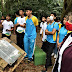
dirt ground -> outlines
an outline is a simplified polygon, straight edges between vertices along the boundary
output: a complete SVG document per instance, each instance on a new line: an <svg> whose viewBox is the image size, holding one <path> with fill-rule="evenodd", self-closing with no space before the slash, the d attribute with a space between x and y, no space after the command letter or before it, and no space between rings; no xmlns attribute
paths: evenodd
<svg viewBox="0 0 72 72"><path fill-rule="evenodd" d="M15 70L14 72L40 72L42 69L43 71L44 65L36 66L35 67L34 62L30 63L26 63L25 64L24 59ZM40 47L41 49L42 44L41 39L39 33L39 27L38 30L36 41L36 45ZM15 43L16 43L16 34L15 36L12 32L11 40ZM51 72L53 67L49 67L47 72ZM54 65L54 58L52 58L52 61ZM1 30L0 32L0 39L1 37Z"/></svg>

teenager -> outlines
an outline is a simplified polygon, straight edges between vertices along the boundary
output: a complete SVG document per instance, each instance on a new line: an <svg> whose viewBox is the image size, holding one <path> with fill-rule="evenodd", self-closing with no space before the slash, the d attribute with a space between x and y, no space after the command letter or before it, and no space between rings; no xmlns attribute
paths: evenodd
<svg viewBox="0 0 72 72"><path fill-rule="evenodd" d="M45 35L45 31L47 27L47 26L50 22L50 17L48 15L47 19L48 20L44 19L46 21L42 26L43 35L42 38L42 43L43 41L42 48L41 48L44 52L46 49L45 48L46 44L45 46L46 43L47 35Z"/></svg>
<svg viewBox="0 0 72 72"><path fill-rule="evenodd" d="M29 7L27 7L26 10L26 16L27 14L26 21L26 29L24 39L24 49L27 54L25 57L26 59L28 56L28 61L32 61L33 50L34 48L35 41L37 34L38 20L35 16L32 15L32 9Z"/></svg>
<svg viewBox="0 0 72 72"><path fill-rule="evenodd" d="M25 25L26 23L24 14L24 10L22 9L20 9L19 12L20 17L18 18L17 23L16 25L15 23L15 28L18 28L16 29L17 41L17 45L24 50L24 43L23 42L25 30Z"/></svg>
<svg viewBox="0 0 72 72"><path fill-rule="evenodd" d="M55 13L51 13L50 19L51 21L49 25L48 25L46 30L45 31L46 36L47 34L46 48L45 46L46 52L46 56L47 54L46 60L46 64L44 70L41 72L46 72L48 67L51 66L52 66L51 55L53 51L53 49L54 49L56 45L57 35L57 31L59 28L58 23L57 23L53 20L56 18L56 14Z"/></svg>
<svg viewBox="0 0 72 72"><path fill-rule="evenodd" d="M72 55L71 57L72 53L72 32L71 33L69 32L65 37L63 40L63 41L59 49L58 56L56 61L52 72L71 72L72 70ZM71 11L68 15L68 20L69 18L68 23L67 21L65 25L67 30L72 31L72 12Z"/></svg>
<svg viewBox="0 0 72 72"><path fill-rule="evenodd" d="M64 21L63 19L63 23L60 30L59 31L57 38L57 47L59 48L62 42L66 35L67 35L68 31L66 28L65 23L66 25L67 20L65 19Z"/></svg>
<svg viewBox="0 0 72 72"><path fill-rule="evenodd" d="M40 24L40 36L44 37L43 36L43 29L42 29L44 25L44 23L47 24L46 21L46 17L44 16L42 16L42 22Z"/></svg>
<svg viewBox="0 0 72 72"><path fill-rule="evenodd" d="M14 25L12 21L11 22L11 17L12 16L8 15L6 16L6 20L4 20L2 24L3 28L2 34L2 38L5 37L9 38L10 40L11 34L12 29L13 31Z"/></svg>

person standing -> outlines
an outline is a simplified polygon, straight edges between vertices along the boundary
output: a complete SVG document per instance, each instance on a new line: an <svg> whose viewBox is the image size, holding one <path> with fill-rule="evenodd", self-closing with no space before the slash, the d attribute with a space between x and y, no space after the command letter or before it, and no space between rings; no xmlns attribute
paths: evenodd
<svg viewBox="0 0 72 72"><path fill-rule="evenodd" d="M44 70L42 70L42 72L46 72L48 67L51 66L52 66L51 55L53 51L53 49L54 49L56 45L57 35L57 31L59 28L58 23L57 23L53 20L56 18L56 14L55 13L51 13L50 19L51 21L49 25L48 24L46 31L45 29L45 33L47 36L47 40L45 46L46 44L45 50L46 48L46 53L47 57L46 58L46 64Z"/></svg>
<svg viewBox="0 0 72 72"><path fill-rule="evenodd" d="M63 20L63 23L60 30L59 31L57 38L57 47L59 48L62 42L65 37L66 34L67 36L68 31L69 30L67 30L65 25L67 21L65 20Z"/></svg>
<svg viewBox="0 0 72 72"><path fill-rule="evenodd" d="M13 31L14 26L13 22L11 20L11 16L9 15L7 15L6 18L7 19L2 22L3 29L2 34L2 38L5 37L9 38L10 40L11 34L12 29Z"/></svg>
<svg viewBox="0 0 72 72"><path fill-rule="evenodd" d="M43 35L42 38L43 36L42 41L43 43L41 49L44 51L46 51L45 47L46 45L45 46L46 43L47 35L45 35L45 31L47 27L47 26L50 22L50 17L48 16L46 21L48 22L45 22L42 26Z"/></svg>
<svg viewBox="0 0 72 72"><path fill-rule="evenodd" d="M35 16L32 15L32 9L29 7L27 7L26 10L26 16L27 14L26 21L26 29L24 39L24 49L27 54L25 57L26 59L28 56L28 61L31 62L32 60L33 51L34 47L35 41L37 34L38 20Z"/></svg>
<svg viewBox="0 0 72 72"><path fill-rule="evenodd" d="M25 22L24 10L22 9L20 9L19 12L20 17L18 18L17 23L16 25L15 23L15 28L18 28L16 30L17 40L17 44L20 48L24 50L24 43L23 42L25 30L26 20Z"/></svg>

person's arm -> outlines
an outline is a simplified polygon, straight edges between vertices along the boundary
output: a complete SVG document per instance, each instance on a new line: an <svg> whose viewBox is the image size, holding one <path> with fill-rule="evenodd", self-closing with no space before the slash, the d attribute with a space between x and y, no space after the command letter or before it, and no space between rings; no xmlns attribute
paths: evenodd
<svg viewBox="0 0 72 72"><path fill-rule="evenodd" d="M0 28L3 28L3 26L4 25L0 24Z"/></svg>
<svg viewBox="0 0 72 72"><path fill-rule="evenodd" d="M19 26L24 27L26 26L26 23L25 22L24 24Z"/></svg>
<svg viewBox="0 0 72 72"><path fill-rule="evenodd" d="M20 26L20 24L18 22L16 25L15 23L15 27Z"/></svg>
<svg viewBox="0 0 72 72"><path fill-rule="evenodd" d="M36 26L36 31L37 33L38 26Z"/></svg>
<svg viewBox="0 0 72 72"><path fill-rule="evenodd" d="M57 40L57 47L59 48L62 43L63 42L59 43L59 35L58 33Z"/></svg>
<svg viewBox="0 0 72 72"><path fill-rule="evenodd" d="M52 32L51 32L46 29L45 32L46 35L54 35L56 31L56 29L53 29Z"/></svg>
<svg viewBox="0 0 72 72"><path fill-rule="evenodd" d="M0 27L1 28L3 28L4 22L1 22Z"/></svg>
<svg viewBox="0 0 72 72"><path fill-rule="evenodd" d="M58 31L59 27L58 23L55 23L54 27L52 31L53 32L51 32L46 29L45 32L46 35L54 35L57 29Z"/></svg>
<svg viewBox="0 0 72 72"><path fill-rule="evenodd" d="M59 35L58 33L57 40L57 47L59 47Z"/></svg>
<svg viewBox="0 0 72 72"><path fill-rule="evenodd" d="M9 30L7 28L7 32L8 31L13 31L14 28L13 27Z"/></svg>
<svg viewBox="0 0 72 72"><path fill-rule="evenodd" d="M16 27L14 25L14 36L16 34L15 31L16 31Z"/></svg>
<svg viewBox="0 0 72 72"><path fill-rule="evenodd" d="M35 18L35 24L34 24L36 27L36 31L37 33L38 25L38 20L39 19Z"/></svg>

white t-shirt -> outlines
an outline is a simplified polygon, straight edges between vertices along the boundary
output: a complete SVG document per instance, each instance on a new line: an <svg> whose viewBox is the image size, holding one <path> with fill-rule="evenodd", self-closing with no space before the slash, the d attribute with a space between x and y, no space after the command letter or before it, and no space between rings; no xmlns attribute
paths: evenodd
<svg viewBox="0 0 72 72"><path fill-rule="evenodd" d="M4 20L2 24L3 26L3 32L2 33L8 36L12 35L11 34L11 31L5 31L8 30L6 29L11 30L12 27L14 27L14 25L12 21L10 21Z"/></svg>
<svg viewBox="0 0 72 72"><path fill-rule="evenodd" d="M43 22L41 22L40 25L41 31L40 29L40 33L41 35L43 31L42 30Z"/></svg>
<svg viewBox="0 0 72 72"><path fill-rule="evenodd" d="M47 27L47 22L45 22L45 24L44 22L42 26L43 36L42 41L45 41L47 39L47 35L45 35L45 31Z"/></svg>
<svg viewBox="0 0 72 72"><path fill-rule="evenodd" d="M18 24L23 25L25 23L26 23L25 17L21 18L20 16L17 21L17 23L20 23ZM16 31L19 33L20 33L24 32L25 34L25 28L19 26L19 28L18 26Z"/></svg>
<svg viewBox="0 0 72 72"><path fill-rule="evenodd" d="M42 23L41 21L40 26L42 29L43 22Z"/></svg>

